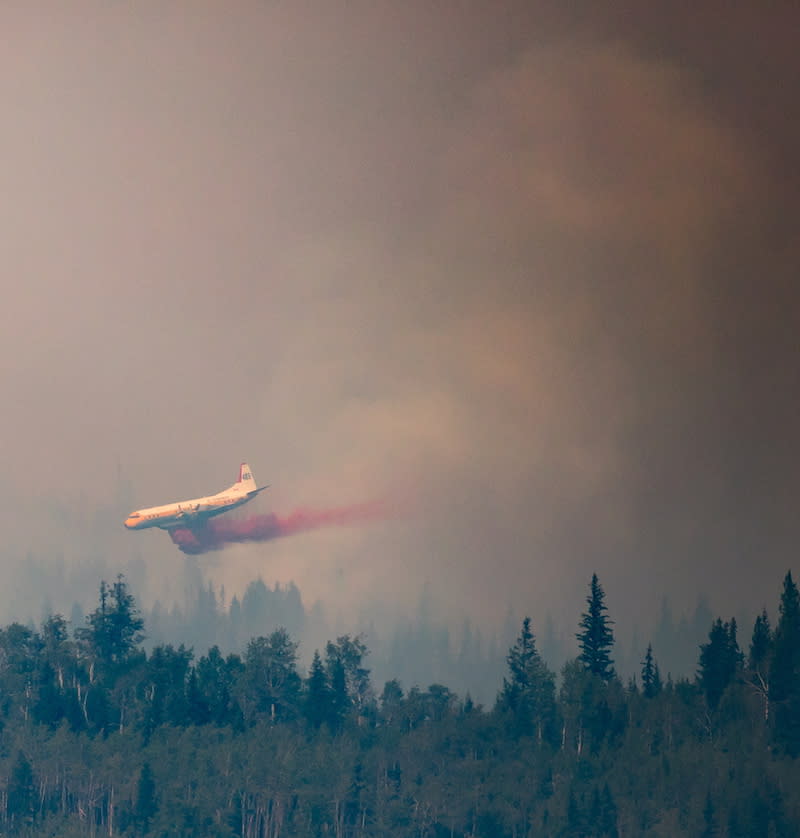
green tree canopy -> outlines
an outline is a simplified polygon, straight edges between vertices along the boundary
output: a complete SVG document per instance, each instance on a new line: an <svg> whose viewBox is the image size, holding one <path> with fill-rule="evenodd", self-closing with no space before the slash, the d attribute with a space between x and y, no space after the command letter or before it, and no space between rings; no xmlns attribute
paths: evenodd
<svg viewBox="0 0 800 838"><path fill-rule="evenodd" d="M708 643L700 645L698 680L711 710L716 709L724 691L734 678L741 667L743 656L738 645L735 618L725 623L718 617L710 630Z"/></svg>
<svg viewBox="0 0 800 838"><path fill-rule="evenodd" d="M76 633L81 641L86 645L90 658L108 671L125 662L144 637L143 627L144 623L133 596L129 591L123 575L120 574L111 587L103 580L100 585L98 608L85 618L88 626Z"/></svg>
<svg viewBox="0 0 800 838"><path fill-rule="evenodd" d="M553 717L555 708L555 677L544 662L536 647L534 634L531 628L531 618L526 616L523 621L520 634L506 657L509 676L503 678L503 686L497 698L497 710L510 713L514 721L514 726L518 733L525 735L536 733L541 743L546 722Z"/></svg>

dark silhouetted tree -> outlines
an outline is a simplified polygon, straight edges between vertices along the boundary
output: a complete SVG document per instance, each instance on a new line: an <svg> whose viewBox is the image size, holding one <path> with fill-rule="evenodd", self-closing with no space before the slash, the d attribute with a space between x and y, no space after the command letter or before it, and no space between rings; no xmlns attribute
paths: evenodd
<svg viewBox="0 0 800 838"><path fill-rule="evenodd" d="M399 721L402 717L404 708L404 694L401 685L397 679L391 679L385 683L380 699L380 714L383 720L388 724Z"/></svg>
<svg viewBox="0 0 800 838"><path fill-rule="evenodd" d="M652 645L649 643L645 658L642 664L642 672L641 670L643 694L647 698L652 698L662 691L662 683L658 666L654 659L652 652Z"/></svg>
<svg viewBox="0 0 800 838"><path fill-rule="evenodd" d="M709 642L700 646L698 681L705 695L709 708L715 710L724 691L733 680L741 666L743 655L739 649L736 633L736 623L734 619L729 622L723 622L719 617L713 624L709 634Z"/></svg>
<svg viewBox="0 0 800 838"><path fill-rule="evenodd" d="M764 721L769 720L770 710L770 670L773 640L771 629L766 609L755 620L748 658L747 669L747 678L752 688L761 696Z"/></svg>
<svg viewBox="0 0 800 838"><path fill-rule="evenodd" d="M211 721L211 710L209 701L202 691L199 684L196 668L194 666L189 673L186 689L186 710L188 723L201 726Z"/></svg>
<svg viewBox="0 0 800 838"><path fill-rule="evenodd" d="M124 662L144 637L143 628L144 624L133 596L129 592L123 576L119 575L115 583L110 588L104 580L100 583L99 606L86 619L88 626L77 631L76 635L88 647L91 658L103 668L107 674Z"/></svg>
<svg viewBox="0 0 800 838"><path fill-rule="evenodd" d="M145 761L142 766L137 784L134 814L136 822L141 828L142 834L148 831L150 822L158 810L155 782L149 762Z"/></svg>
<svg viewBox="0 0 800 838"><path fill-rule="evenodd" d="M224 658L217 646L213 646L208 653L199 659L194 669L197 679L197 688L208 708L210 721L218 725L230 724L236 726L241 725L241 709L234 695L235 691L234 687L244 668L241 658L237 655L231 654Z"/></svg>
<svg viewBox="0 0 800 838"><path fill-rule="evenodd" d="M296 669L297 655L297 643L292 641L285 629L281 628L273 632L267 637L257 637L252 639L247 646L244 663L243 684L245 691L244 699L250 701L256 714L265 714L273 721L293 716L297 712L302 683ZM250 721L254 720L251 712Z"/></svg>
<svg viewBox="0 0 800 838"><path fill-rule="evenodd" d="M342 665L344 672L346 691L348 701L356 710L361 711L374 700L369 677L371 671L363 665L364 658L370 653L360 635L352 638L348 635L344 635L337 638L336 643L329 641L326 645L326 659L329 669L329 676L333 684L331 664L334 659L338 660Z"/></svg>
<svg viewBox="0 0 800 838"><path fill-rule="evenodd" d="M326 652L326 673L329 686L329 712L327 720L332 730L338 731L343 725L351 706L351 701L349 695L345 665L340 656L331 647L330 643Z"/></svg>
<svg viewBox="0 0 800 838"><path fill-rule="evenodd" d="M786 573L780 605L780 615L774 636L774 649L770 672L770 698L775 710L775 734L778 744L792 757L800 756L800 598L797 587L792 578L791 572Z"/></svg>
<svg viewBox="0 0 800 838"><path fill-rule="evenodd" d="M605 593L598 580L597 574L593 574L590 586L590 593L586 600L588 609L581 617L580 625L581 631L576 635L580 649L580 659L586 669L607 682L615 676L611 654L614 641L611 626L613 622L606 614L607 608L604 602Z"/></svg>
<svg viewBox="0 0 800 838"><path fill-rule="evenodd" d="M331 712L331 692L328 685L327 675L318 651L315 651L311 666L306 680L303 707L304 716L309 724L316 729L329 719Z"/></svg>
<svg viewBox="0 0 800 838"><path fill-rule="evenodd" d="M503 686L497 698L497 710L511 714L515 731L522 735L530 735L535 733L540 744L543 740L545 725L555 717L555 678L544 662L536 647L530 618L525 616L519 636L506 657L509 676L503 679Z"/></svg>
<svg viewBox="0 0 800 838"><path fill-rule="evenodd" d="M189 722L186 686L193 653L182 645L177 649L168 644L154 648L147 661L143 678L147 700L145 715L146 731L151 733L159 724L169 723L175 725L181 725Z"/></svg>
<svg viewBox="0 0 800 838"><path fill-rule="evenodd" d="M24 825L29 824L33 821L36 810L36 787L34 774L31 765L22 750L18 750L16 759L11 770L11 774L8 780L6 805L9 818L18 831Z"/></svg>
<svg viewBox="0 0 800 838"><path fill-rule="evenodd" d="M767 613L765 609L757 616L754 625L750 646L748 658L748 669L755 671L763 670L768 665L772 643L772 633Z"/></svg>

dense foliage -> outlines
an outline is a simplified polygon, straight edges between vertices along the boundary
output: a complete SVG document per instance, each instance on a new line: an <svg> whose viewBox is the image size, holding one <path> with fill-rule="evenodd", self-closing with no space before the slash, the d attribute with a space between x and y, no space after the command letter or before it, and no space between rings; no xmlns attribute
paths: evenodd
<svg viewBox="0 0 800 838"><path fill-rule="evenodd" d="M284 628L251 639L240 654L224 654L215 646L199 657L181 644L142 649L144 625L123 577L100 587L100 604L71 635L62 616L50 616L38 630L15 623L0 630L0 833L13 835L302 836L599 836L670 835L788 836L800 834L800 602L792 574L786 574L774 631L765 612L756 619L747 655L740 649L735 621L712 621L694 680L664 681L650 646L642 653L641 682L621 683L610 662L613 642L599 581L593 577L580 627L581 655L565 664L558 680L539 653L531 619L526 617L506 659L507 669L493 706L487 709L439 684L407 689L392 679L376 695L366 663L368 651L361 637L340 636L315 654L307 674L299 670L297 644Z"/></svg>

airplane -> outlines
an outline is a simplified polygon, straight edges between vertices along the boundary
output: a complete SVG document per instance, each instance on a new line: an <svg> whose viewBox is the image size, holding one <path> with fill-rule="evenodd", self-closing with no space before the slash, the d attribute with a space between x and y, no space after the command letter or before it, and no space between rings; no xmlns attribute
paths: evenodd
<svg viewBox="0 0 800 838"><path fill-rule="evenodd" d="M250 468L247 463L242 463L239 470L239 476L237 482L227 489L214 495L155 507L137 510L131 513L123 523L128 530L139 530L154 527L169 530L202 525L208 518L221 514L246 503L269 486L257 487Z"/></svg>

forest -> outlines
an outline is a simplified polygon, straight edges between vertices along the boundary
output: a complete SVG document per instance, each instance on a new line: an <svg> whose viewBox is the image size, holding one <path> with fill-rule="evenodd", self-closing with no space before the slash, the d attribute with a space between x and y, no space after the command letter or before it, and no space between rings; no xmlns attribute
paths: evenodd
<svg viewBox="0 0 800 838"><path fill-rule="evenodd" d="M246 640L238 652L160 642L145 649L146 623L123 575L100 585L97 607L77 625L54 613L37 627L13 623L0 630L0 827L2 834L28 836L242 836L246 838L399 836L441 838L551 836L800 836L800 594L789 571L778 593L776 613L761 612L744 638L735 619L712 618L697 653L694 677L664 676L650 644L643 650L637 674L623 681L615 669L614 626L600 581L593 575L576 633L579 654L554 672L541 654L533 619L524 617L505 658L505 669L485 706L441 683L407 684L396 678L373 684L364 636L346 634L327 641L305 669L299 665L298 643L286 626Z"/></svg>

